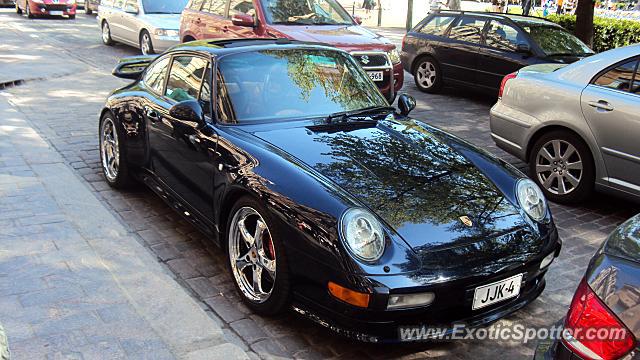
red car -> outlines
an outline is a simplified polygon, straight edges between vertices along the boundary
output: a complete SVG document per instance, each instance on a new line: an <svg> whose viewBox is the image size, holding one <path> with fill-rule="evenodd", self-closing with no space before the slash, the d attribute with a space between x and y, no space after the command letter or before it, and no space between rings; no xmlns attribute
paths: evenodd
<svg viewBox="0 0 640 360"><path fill-rule="evenodd" d="M62 16L66 15L70 19L74 19L76 15L77 4L75 0L16 0L15 4L16 12L19 14L25 13L30 18L47 15L52 16Z"/></svg>
<svg viewBox="0 0 640 360"><path fill-rule="evenodd" d="M404 75L399 53L390 41L359 25L361 21L357 18L353 18L336 0L190 0L181 17L180 38L182 42L205 39L252 38L286 38L294 40L325 43L350 52L368 73L371 78L377 85L383 95L391 102L395 99L397 91L402 87Z"/></svg>

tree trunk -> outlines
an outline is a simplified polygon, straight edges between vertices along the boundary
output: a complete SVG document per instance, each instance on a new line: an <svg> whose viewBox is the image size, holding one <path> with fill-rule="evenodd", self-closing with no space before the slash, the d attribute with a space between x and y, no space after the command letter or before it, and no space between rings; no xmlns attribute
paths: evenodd
<svg viewBox="0 0 640 360"><path fill-rule="evenodd" d="M413 0L408 0L407 6L408 5L407 13L406 26L406 30L407 32L411 30L413 26L412 24L413 10Z"/></svg>
<svg viewBox="0 0 640 360"><path fill-rule="evenodd" d="M578 4L576 10L576 20L575 35L584 42L591 47L593 46L593 39L594 27L593 23L594 19L594 0L578 0Z"/></svg>

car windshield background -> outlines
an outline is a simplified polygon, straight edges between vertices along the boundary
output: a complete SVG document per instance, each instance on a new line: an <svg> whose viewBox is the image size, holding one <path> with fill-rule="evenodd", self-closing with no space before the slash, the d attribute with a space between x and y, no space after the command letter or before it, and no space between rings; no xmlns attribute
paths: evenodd
<svg viewBox="0 0 640 360"><path fill-rule="evenodd" d="M601 75L594 81L594 84L600 86L608 88L637 94L640 87L637 76L636 74L634 82L634 75L638 66L638 59L632 60L617 66Z"/></svg>
<svg viewBox="0 0 640 360"><path fill-rule="evenodd" d="M553 56L570 55L579 56L593 54L592 50L585 44L573 35L561 28L553 26L523 26L524 30L528 32L533 39L547 56Z"/></svg>
<svg viewBox="0 0 640 360"><path fill-rule="evenodd" d="M188 0L142 0L143 9L146 14L181 14L186 5Z"/></svg>
<svg viewBox="0 0 640 360"><path fill-rule="evenodd" d="M262 2L267 23L274 24L318 25L353 25L353 21L348 13L334 0L264 0Z"/></svg>
<svg viewBox="0 0 640 360"><path fill-rule="evenodd" d="M219 80L217 101L219 120L223 122L244 123L266 120L281 120L298 118L321 117L338 112L358 110L374 106L389 106L364 71L347 55L337 51L316 49L279 49L233 54L222 57L218 63L219 69L222 75Z"/></svg>

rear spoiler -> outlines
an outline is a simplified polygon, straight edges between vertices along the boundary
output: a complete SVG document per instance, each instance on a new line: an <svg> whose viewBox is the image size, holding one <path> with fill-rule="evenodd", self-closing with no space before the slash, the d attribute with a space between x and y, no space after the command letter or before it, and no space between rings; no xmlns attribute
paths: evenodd
<svg viewBox="0 0 640 360"><path fill-rule="evenodd" d="M159 55L144 55L142 56L135 56L127 57L120 59L118 63L112 73L116 77L127 79L138 79L141 74L142 74L152 61L154 61Z"/></svg>

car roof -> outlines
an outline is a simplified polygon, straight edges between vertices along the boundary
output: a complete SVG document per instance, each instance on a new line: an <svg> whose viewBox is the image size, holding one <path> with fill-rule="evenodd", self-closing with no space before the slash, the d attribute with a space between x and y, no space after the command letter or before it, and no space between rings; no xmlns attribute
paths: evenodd
<svg viewBox="0 0 640 360"><path fill-rule="evenodd" d="M169 49L168 52L183 51L191 51L207 53L211 54L215 56L220 56L232 53L238 53L250 51L272 50L279 49L314 48L325 50L342 51L326 44L320 43L299 41L287 39L273 39L229 39L201 40L184 43L175 46Z"/></svg>
<svg viewBox="0 0 640 360"><path fill-rule="evenodd" d="M496 18L510 19L511 20L522 26L560 26L546 19L534 16L529 16L514 14L503 13L495 12L473 11L451 10L440 10L435 13L446 14L463 14Z"/></svg>

